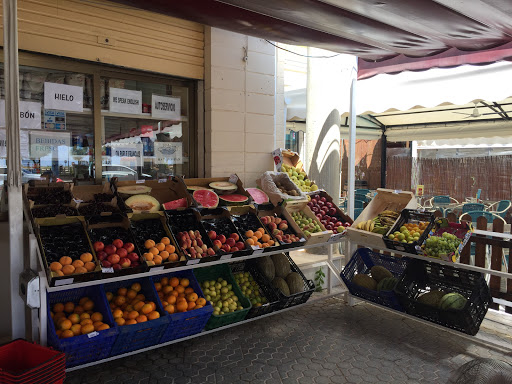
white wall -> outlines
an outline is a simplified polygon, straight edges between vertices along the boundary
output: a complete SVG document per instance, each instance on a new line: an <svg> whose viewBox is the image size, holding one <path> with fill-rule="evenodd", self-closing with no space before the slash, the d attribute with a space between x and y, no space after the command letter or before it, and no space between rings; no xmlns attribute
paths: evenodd
<svg viewBox="0 0 512 384"><path fill-rule="evenodd" d="M255 181L263 172L274 169L271 153L275 148L276 98L276 48L262 39L251 37L206 26L205 33L205 138L206 142L205 165L205 173L207 177L224 176L237 172L246 187L255 186ZM248 60L244 61L245 52Z"/></svg>

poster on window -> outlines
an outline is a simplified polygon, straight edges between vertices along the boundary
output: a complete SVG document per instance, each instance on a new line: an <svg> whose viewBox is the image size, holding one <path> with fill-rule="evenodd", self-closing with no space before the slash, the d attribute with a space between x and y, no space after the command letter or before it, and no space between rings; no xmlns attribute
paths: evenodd
<svg viewBox="0 0 512 384"><path fill-rule="evenodd" d="M143 148L143 144L139 143L110 143L111 151L111 156L110 165L120 165L124 166L129 167L134 170L137 170L132 167L138 167L142 166ZM128 169L125 171L130 172Z"/></svg>
<svg viewBox="0 0 512 384"><path fill-rule="evenodd" d="M170 120L174 120L179 121L181 118L181 101L179 97L175 97L161 96L153 94L152 97L152 117L160 119Z"/></svg>
<svg viewBox="0 0 512 384"><path fill-rule="evenodd" d="M109 101L110 111L113 112L131 114L142 114L142 92L117 88L109 88Z"/></svg>
<svg viewBox="0 0 512 384"><path fill-rule="evenodd" d="M170 165L179 164L183 164L182 142L154 142L154 152L155 160L156 164L163 164Z"/></svg>
<svg viewBox="0 0 512 384"><path fill-rule="evenodd" d="M47 82L44 83L44 109L83 112L83 87Z"/></svg>
<svg viewBox="0 0 512 384"><path fill-rule="evenodd" d="M20 133L20 140L21 154L22 160L30 159L29 152L29 131L23 130ZM6 129L0 129L0 159L4 159L7 157L6 144Z"/></svg>
<svg viewBox="0 0 512 384"><path fill-rule="evenodd" d="M41 103L33 102L19 101L20 123L20 128L25 129L41 129ZM5 100L0 100L0 127L6 127L5 118Z"/></svg>
<svg viewBox="0 0 512 384"><path fill-rule="evenodd" d="M69 156L69 149L71 146L71 134L68 132L57 132L35 131L30 131L30 158L36 159L51 155L51 159L59 159L64 156L64 157Z"/></svg>
<svg viewBox="0 0 512 384"><path fill-rule="evenodd" d="M44 125L45 129L50 130L66 130L66 111L46 110L44 112Z"/></svg>

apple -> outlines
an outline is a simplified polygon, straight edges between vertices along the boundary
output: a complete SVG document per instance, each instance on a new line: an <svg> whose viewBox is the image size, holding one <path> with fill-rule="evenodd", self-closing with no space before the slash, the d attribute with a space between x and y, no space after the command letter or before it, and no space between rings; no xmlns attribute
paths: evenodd
<svg viewBox="0 0 512 384"><path fill-rule="evenodd" d="M235 246L240 250L246 249L245 248L245 244L242 242L240 241L236 243Z"/></svg>
<svg viewBox="0 0 512 384"><path fill-rule="evenodd" d="M117 250L116 246L112 245L107 245L104 249L104 250L108 255L115 254Z"/></svg>
<svg viewBox="0 0 512 384"><path fill-rule="evenodd" d="M231 237L227 239L225 244L229 245L230 247L234 247L236 243L235 239Z"/></svg>
<svg viewBox="0 0 512 384"><path fill-rule="evenodd" d="M345 229L346 228L342 226L338 226L337 228L337 232L340 233L344 231Z"/></svg>
<svg viewBox="0 0 512 384"><path fill-rule="evenodd" d="M114 265L115 264L119 263L120 259L119 255L115 253L114 254L110 254L107 258L107 259L110 263Z"/></svg>
<svg viewBox="0 0 512 384"><path fill-rule="evenodd" d="M230 252L231 247L227 244L223 244L221 248L222 250L226 252Z"/></svg>
<svg viewBox="0 0 512 384"><path fill-rule="evenodd" d="M317 213L319 213L320 210L319 209L317 206L314 206L311 208L312 212Z"/></svg>
<svg viewBox="0 0 512 384"><path fill-rule="evenodd" d="M333 207L333 203L331 202L326 202L326 204L325 204L328 208L332 208Z"/></svg>
<svg viewBox="0 0 512 384"><path fill-rule="evenodd" d="M333 228L332 224L328 224L328 225L324 227L328 230L332 230Z"/></svg>
<svg viewBox="0 0 512 384"><path fill-rule="evenodd" d="M122 248L124 243L123 242L121 239L115 239L112 243L115 247L119 249L120 248Z"/></svg>
<svg viewBox="0 0 512 384"><path fill-rule="evenodd" d="M127 258L132 262L132 266L134 262L138 262L139 258L138 254L133 252L127 254Z"/></svg>
<svg viewBox="0 0 512 384"><path fill-rule="evenodd" d="M220 241L222 244L226 243L226 237L223 235L218 235L216 239Z"/></svg>
<svg viewBox="0 0 512 384"><path fill-rule="evenodd" d="M208 236L211 240L215 240L217 236L216 232L212 230L208 232Z"/></svg>
<svg viewBox="0 0 512 384"><path fill-rule="evenodd" d="M214 250L216 246L217 248L216 250L220 249L222 247L222 243L221 241L217 239L218 240L214 240L213 243Z"/></svg>
<svg viewBox="0 0 512 384"><path fill-rule="evenodd" d="M211 248L208 248L206 253L207 253L208 256L212 256L215 255L215 251Z"/></svg>
<svg viewBox="0 0 512 384"><path fill-rule="evenodd" d="M103 250L105 246L103 242L98 241L94 243L93 247L95 252L103 251Z"/></svg>
<svg viewBox="0 0 512 384"><path fill-rule="evenodd" d="M231 246L230 252L235 252L239 250L236 246L232 247Z"/></svg>
<svg viewBox="0 0 512 384"><path fill-rule="evenodd" d="M197 245L201 247L204 245L203 241L201 239L197 239L199 240L195 240L197 241Z"/></svg>
<svg viewBox="0 0 512 384"><path fill-rule="evenodd" d="M132 267L136 267L140 265L141 264L137 261L132 261L131 267L132 265Z"/></svg>
<svg viewBox="0 0 512 384"><path fill-rule="evenodd" d="M100 261L101 261L107 258L108 254L107 253L103 251L100 251L96 253L97 257Z"/></svg>
<svg viewBox="0 0 512 384"><path fill-rule="evenodd" d="M236 243L239 239L239 235L236 233L232 233L229 237L235 240Z"/></svg>
<svg viewBox="0 0 512 384"><path fill-rule="evenodd" d="M109 268L113 265L107 260L103 260L102 262L101 260L101 265L106 268Z"/></svg>
<svg viewBox="0 0 512 384"><path fill-rule="evenodd" d="M350 223L346 222L344 224L345 227L349 227L352 225Z"/></svg>
<svg viewBox="0 0 512 384"><path fill-rule="evenodd" d="M288 225L285 223L282 222L280 223L278 228L281 230L283 230L283 231L288 229Z"/></svg>
<svg viewBox="0 0 512 384"><path fill-rule="evenodd" d="M320 201L324 203L328 200L324 197L321 197L320 200Z"/></svg>
<svg viewBox="0 0 512 384"><path fill-rule="evenodd" d="M278 225L282 220L281 218L277 217L276 217L274 221L274 223Z"/></svg>
<svg viewBox="0 0 512 384"><path fill-rule="evenodd" d="M323 218L323 216L322 215L318 213L317 215L316 213L316 216L318 220L322 220Z"/></svg>
<svg viewBox="0 0 512 384"><path fill-rule="evenodd" d="M122 268L123 267L119 264L113 264L112 267L115 271L121 270Z"/></svg>
<svg viewBox="0 0 512 384"><path fill-rule="evenodd" d="M124 258L128 255L128 251L124 248L118 248L116 252L119 256L120 258Z"/></svg>
<svg viewBox="0 0 512 384"><path fill-rule="evenodd" d="M273 222L268 224L268 228L271 230L273 230L277 228L277 224Z"/></svg>
<svg viewBox="0 0 512 384"><path fill-rule="evenodd" d="M123 246L123 247L128 253L132 253L134 251L135 247L133 243L125 243Z"/></svg>
<svg viewBox="0 0 512 384"><path fill-rule="evenodd" d="M121 258L119 262L119 264L120 264L122 268L126 268L130 267L131 263L130 259L126 258Z"/></svg>
<svg viewBox="0 0 512 384"><path fill-rule="evenodd" d="M266 217L262 217L261 220L264 225L266 225L270 223L270 217L268 216L264 216Z"/></svg>
<svg viewBox="0 0 512 384"><path fill-rule="evenodd" d="M325 202L324 202L320 200L317 202L318 206L323 207L325 204Z"/></svg>

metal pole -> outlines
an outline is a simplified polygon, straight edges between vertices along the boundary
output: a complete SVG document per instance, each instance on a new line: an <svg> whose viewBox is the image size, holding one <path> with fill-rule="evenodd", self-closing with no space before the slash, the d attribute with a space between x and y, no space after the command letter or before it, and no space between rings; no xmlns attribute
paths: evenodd
<svg viewBox="0 0 512 384"><path fill-rule="evenodd" d="M17 0L3 0L4 40L4 60L5 104L6 138L7 142L8 196L10 252L10 274L9 278L10 294L11 335L13 339L25 337L25 305L19 293L19 278L24 269L23 214L21 175L20 126L19 113L19 78L18 45L17 4Z"/></svg>
<svg viewBox="0 0 512 384"><path fill-rule="evenodd" d="M381 139L381 188L386 188L386 178L387 158L387 138L384 132L383 133Z"/></svg>
<svg viewBox="0 0 512 384"><path fill-rule="evenodd" d="M357 78L352 79L350 97L350 113L349 136L349 146L348 169L348 213L350 217L354 218L354 202L355 180L355 152L356 130L356 109L355 104L356 90L356 86Z"/></svg>

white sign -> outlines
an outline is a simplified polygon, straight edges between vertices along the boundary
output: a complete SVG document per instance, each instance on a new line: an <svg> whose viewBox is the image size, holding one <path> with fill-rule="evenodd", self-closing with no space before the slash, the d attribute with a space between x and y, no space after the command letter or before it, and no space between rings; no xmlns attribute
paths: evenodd
<svg viewBox="0 0 512 384"><path fill-rule="evenodd" d="M44 108L46 109L70 111L83 112L83 87L69 85L45 82L44 89Z"/></svg>
<svg viewBox="0 0 512 384"><path fill-rule="evenodd" d="M115 88L110 88L109 93L109 101L110 111L119 113L136 114L142 114L142 91L137 91Z"/></svg>
<svg viewBox="0 0 512 384"><path fill-rule="evenodd" d="M20 141L21 153L22 159L29 159L29 141L28 137L30 132L22 129L20 132ZM7 158L6 145L6 129L0 129L0 158Z"/></svg>
<svg viewBox="0 0 512 384"><path fill-rule="evenodd" d="M33 102L19 101L20 121L20 128L27 129L41 129L41 103ZM5 118L5 100L0 100L0 127L6 127Z"/></svg>
<svg viewBox="0 0 512 384"><path fill-rule="evenodd" d="M40 158L51 154L53 159L59 159L59 147L63 147L67 152L71 146L71 134L67 132L57 132L35 131L30 131L30 158Z"/></svg>
<svg viewBox="0 0 512 384"><path fill-rule="evenodd" d="M111 158L110 165L121 165L129 167L133 167L142 166L143 145L139 143L111 143Z"/></svg>
<svg viewBox="0 0 512 384"><path fill-rule="evenodd" d="M181 118L181 107L180 98L175 97L161 96L153 94L152 97L152 117L169 120L174 120L179 121Z"/></svg>
<svg viewBox="0 0 512 384"><path fill-rule="evenodd" d="M155 164L165 164L169 165L178 164L183 164L182 143L180 142L154 142L154 148Z"/></svg>
<svg viewBox="0 0 512 384"><path fill-rule="evenodd" d="M44 115L44 119L45 129L50 130L66 130L66 112L62 111L50 110L45 110Z"/></svg>

